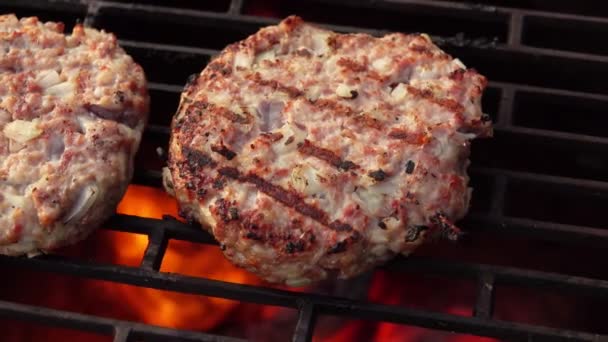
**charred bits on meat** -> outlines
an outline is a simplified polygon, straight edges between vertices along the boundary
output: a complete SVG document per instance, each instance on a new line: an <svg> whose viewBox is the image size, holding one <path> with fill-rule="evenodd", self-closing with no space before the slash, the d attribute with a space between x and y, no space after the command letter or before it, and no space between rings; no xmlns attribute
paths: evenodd
<svg viewBox="0 0 608 342"><path fill-rule="evenodd" d="M333 254L340 253L346 251L346 249L348 242L345 240L337 243L330 247L327 253L328 254Z"/></svg>
<svg viewBox="0 0 608 342"><path fill-rule="evenodd" d="M341 170L346 171L356 168L356 164L351 161L345 160L346 161L342 161L338 164L338 168Z"/></svg>
<svg viewBox="0 0 608 342"><path fill-rule="evenodd" d="M218 164L210 157L204 153L200 151L191 148L183 147L182 150L183 155L186 157L187 163L191 172L194 172L202 168L207 166L214 167Z"/></svg>
<svg viewBox="0 0 608 342"><path fill-rule="evenodd" d="M347 170L358 168L356 164L351 161L346 160L342 160L338 155L331 150L316 146L309 141L305 140L298 144L298 151L303 154L315 157L324 161L343 171L349 171Z"/></svg>
<svg viewBox="0 0 608 342"><path fill-rule="evenodd" d="M291 241L286 244L285 251L290 254L293 254L297 252L301 252L303 251L305 247L304 242L300 241L294 242L292 242Z"/></svg>
<svg viewBox="0 0 608 342"><path fill-rule="evenodd" d="M218 171L219 174L233 179L239 179L240 175L239 171L235 168L229 167L222 167L224 168L220 168Z"/></svg>
<svg viewBox="0 0 608 342"><path fill-rule="evenodd" d="M215 204L216 204L216 208L217 212L220 217L225 223L239 219L239 215L237 207L230 206L230 203L224 199L218 199Z"/></svg>
<svg viewBox="0 0 608 342"><path fill-rule="evenodd" d="M354 229L349 224L343 223L339 221L334 221L329 224L329 227L334 230L340 232L344 232L351 231Z"/></svg>
<svg viewBox="0 0 608 342"><path fill-rule="evenodd" d="M195 73L188 76L187 82L184 88L185 89L191 86L192 85L198 80L199 74Z"/></svg>
<svg viewBox="0 0 608 342"><path fill-rule="evenodd" d="M381 229L386 230L387 228L386 224L382 221L380 221L379 220L378 225Z"/></svg>
<svg viewBox="0 0 608 342"><path fill-rule="evenodd" d="M114 101L116 104L120 104L124 103L126 98L125 97L125 93L121 91L116 91L114 94Z"/></svg>
<svg viewBox="0 0 608 342"><path fill-rule="evenodd" d="M433 216L430 219L434 229L438 230L439 236L443 238L447 238L448 240L455 241L459 239L463 235L459 228L454 225L443 213L438 212Z"/></svg>
<svg viewBox="0 0 608 342"><path fill-rule="evenodd" d="M262 236L254 232L249 232L244 236L248 239L259 241L263 240Z"/></svg>
<svg viewBox="0 0 608 342"><path fill-rule="evenodd" d="M408 174L412 174L415 168L415 162L411 161L413 160L408 160L406 164L405 172Z"/></svg>
<svg viewBox="0 0 608 342"><path fill-rule="evenodd" d="M229 215L231 220L237 220L239 219L239 215L238 210L236 207L230 207L229 210Z"/></svg>
<svg viewBox="0 0 608 342"><path fill-rule="evenodd" d="M387 174L381 169L378 169L378 170L367 173L369 174L367 175L377 181L383 181L387 176Z"/></svg>
<svg viewBox="0 0 608 342"><path fill-rule="evenodd" d="M422 225L413 225L415 226L410 226L406 234L405 238L406 242L412 242L416 241L419 237L421 232L429 229L427 228L429 227Z"/></svg>
<svg viewBox="0 0 608 342"><path fill-rule="evenodd" d="M217 179L215 179L212 186L214 189L219 190L223 189L223 188L225 185L225 183L223 179L221 178Z"/></svg>
<svg viewBox="0 0 608 342"><path fill-rule="evenodd" d="M231 160L236 156L235 152L229 149L228 149L225 145L222 144L218 145L212 145L211 148L212 151L221 155L227 159L227 160Z"/></svg>

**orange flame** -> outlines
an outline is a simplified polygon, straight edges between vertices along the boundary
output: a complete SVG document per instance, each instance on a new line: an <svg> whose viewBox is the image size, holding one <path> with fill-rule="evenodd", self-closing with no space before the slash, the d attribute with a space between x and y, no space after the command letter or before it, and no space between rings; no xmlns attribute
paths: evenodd
<svg viewBox="0 0 608 342"><path fill-rule="evenodd" d="M119 296L137 311L139 318L146 323L170 327L203 330L209 330L224 320L227 316L239 303L223 299L197 296L195 301L191 295L161 291L153 289L137 289L137 293L130 293L135 289L121 286ZM260 281L254 276L233 266L224 257L218 247L171 240L166 251L161 268L161 272L170 272L239 283L256 284ZM160 189L131 185L116 212L152 218L160 218L165 214L177 216L177 203ZM146 247L148 238L144 235L130 234L121 234L111 244L117 264L138 264L142 256L140 251Z"/></svg>
<svg viewBox="0 0 608 342"><path fill-rule="evenodd" d="M167 327L207 331L232 325L249 326L271 321L290 314L289 309L241 303L223 299L198 296L88 279L77 279L51 274L24 274L16 269L7 280L9 291L0 294L20 302L95 315L130 320ZM224 257L218 247L174 240L170 240L161 267L161 272L170 272L231 282L258 285L263 284L257 277L233 266ZM338 320L325 328L318 326L314 340L336 342L360 340L381 341L393 341L436 340L456 342L492 342L497 340L487 338L452 334L420 328L387 323ZM369 301L397 305L426 303L438 310L458 315L467 316L471 314L470 303L473 292L465 291L468 295L458 295L459 284L452 281L452 286L440 292L451 292L446 298L458 298L456 303L441 302L442 298L432 286L422 286L422 292L413 291L421 279L395 279L384 272L376 272L368 295ZM146 235L124 233L100 229L90 239L57 252L80 257L93 258L99 262L138 266L148 242ZM177 203L160 189L131 185L117 210L119 213L159 219L165 214L177 216ZM59 329L44 329L18 322L3 325L0 321L4 341L64 341L70 337L70 333ZM74 340L101 341L101 337L78 332ZM40 291L39 285L43 281L47 291Z"/></svg>

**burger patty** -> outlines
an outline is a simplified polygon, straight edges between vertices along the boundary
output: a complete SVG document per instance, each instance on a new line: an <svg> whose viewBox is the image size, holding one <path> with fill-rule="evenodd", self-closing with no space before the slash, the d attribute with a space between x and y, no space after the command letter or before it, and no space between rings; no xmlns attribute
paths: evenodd
<svg viewBox="0 0 608 342"><path fill-rule="evenodd" d="M455 238L459 232L452 222L466 215L471 194L466 173L470 142L474 137L492 135L490 118L482 113L480 102L487 79L441 51L426 34L391 34L378 38L363 34L339 34L307 24L297 17L289 17L276 26L268 27L242 41L229 46L186 86L173 122L165 187L178 198L182 217L199 222L213 234L230 260L269 281L298 286L330 276L352 277L400 253L408 255L427 237L440 235Z"/></svg>
<svg viewBox="0 0 608 342"><path fill-rule="evenodd" d="M118 45L114 35L77 25L71 35L63 35L63 24L51 22L42 23L36 17L19 19L12 15L2 15L0 22L0 254L16 255L25 254L31 255L81 240L113 213L129 182L133 171L133 157L138 147L148 111L148 95L143 71Z"/></svg>

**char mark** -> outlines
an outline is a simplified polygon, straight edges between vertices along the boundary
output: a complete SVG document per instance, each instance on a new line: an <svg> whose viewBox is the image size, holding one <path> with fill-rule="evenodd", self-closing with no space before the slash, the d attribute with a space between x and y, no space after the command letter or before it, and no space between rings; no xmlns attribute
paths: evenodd
<svg viewBox="0 0 608 342"><path fill-rule="evenodd" d="M297 252L302 252L305 248L305 243L302 241L298 241L294 242L290 241L286 244L285 249L285 251L290 254L293 254Z"/></svg>
<svg viewBox="0 0 608 342"><path fill-rule="evenodd" d="M200 74L194 73L188 77L188 78L186 83L184 87L184 91L188 88L195 84L197 82L199 75Z"/></svg>
<svg viewBox="0 0 608 342"><path fill-rule="evenodd" d="M372 178L377 181L383 181L388 175L381 169L379 169L368 173L368 176Z"/></svg>
<svg viewBox="0 0 608 342"><path fill-rule="evenodd" d="M224 107L216 105L215 104L203 101L196 101L189 106L188 111L193 112L200 116L204 113L208 115L215 116L219 116L224 118L234 123L245 124L251 123L251 115L248 113L244 113L244 115L240 115Z"/></svg>
<svg viewBox="0 0 608 342"><path fill-rule="evenodd" d="M433 216L430 219L433 229L438 232L439 237L454 241L458 240L463 234L461 230L457 227L442 213L438 212Z"/></svg>
<svg viewBox="0 0 608 342"><path fill-rule="evenodd" d="M408 174L412 174L415 168L415 162L411 161L413 160L408 160L406 164L405 172Z"/></svg>
<svg viewBox="0 0 608 342"><path fill-rule="evenodd" d="M304 139L304 142L298 145L298 151L305 155L312 156L318 158L339 169L345 171L358 168L356 164L351 161L343 160L337 155L333 151L323 148L316 146L309 141Z"/></svg>
<svg viewBox="0 0 608 342"><path fill-rule="evenodd" d="M269 87L276 91L287 93L291 97L293 98L301 96L305 93L304 92L294 87L285 85L275 80L269 80L263 79L259 73L255 73L247 76L247 79L255 83L260 86Z"/></svg>
<svg viewBox="0 0 608 342"><path fill-rule="evenodd" d="M260 136L264 139L272 143L276 142L282 139L283 137L284 136L280 133L265 132L260 134Z"/></svg>
<svg viewBox="0 0 608 342"><path fill-rule="evenodd" d="M354 115L355 111L350 107L340 103L337 101L330 99L318 99L314 101L310 101L310 103L317 107L320 110L325 110L330 112L337 116L345 116L349 117ZM353 96L352 92L350 96Z"/></svg>
<svg viewBox="0 0 608 342"><path fill-rule="evenodd" d="M229 149L225 146L225 145L222 144L218 145L212 145L211 148L212 151L217 153L221 155L227 159L227 160L231 160L236 156L235 152Z"/></svg>
<svg viewBox="0 0 608 342"><path fill-rule="evenodd" d="M259 241L261 241L265 238L259 234L254 232L249 232L244 236L248 239Z"/></svg>
<svg viewBox="0 0 608 342"><path fill-rule="evenodd" d="M355 60L344 57L342 57L337 61L337 65L338 65L344 68L349 71L354 72L363 72L367 70L367 66L366 65Z"/></svg>
<svg viewBox="0 0 608 342"><path fill-rule="evenodd" d="M407 88L408 92L416 97L428 100L430 102L440 106L454 113L460 113L464 112L464 108L461 104L456 101L451 99L439 98L435 97L432 91L426 89L422 90L412 86L408 85Z"/></svg>
<svg viewBox="0 0 608 342"><path fill-rule="evenodd" d="M353 229L350 225L335 221L329 224L327 214L323 211L313 206L306 203L297 193L286 190L265 180L257 175L252 173L244 175L239 172L236 168L228 167L224 167L217 170L221 175L246 183L252 184L260 191L286 206L292 208L301 214L310 218L328 227L333 230L340 231L352 231Z"/></svg>
<svg viewBox="0 0 608 342"><path fill-rule="evenodd" d="M423 225L413 225L415 226L410 226L407 231L406 236L405 238L406 242L413 242L417 240L422 231L428 230L428 227Z"/></svg>
<svg viewBox="0 0 608 342"><path fill-rule="evenodd" d="M341 241L335 244L332 247L331 246L327 252L327 254L333 254L340 253L346 251L347 246L348 242L345 240L343 241Z"/></svg>
<svg viewBox="0 0 608 342"><path fill-rule="evenodd" d="M231 74L232 72L231 68L224 63L220 60L216 59L207 65L206 69L210 71L212 73L219 73L223 76L226 76Z"/></svg>
<svg viewBox="0 0 608 342"><path fill-rule="evenodd" d="M212 158L203 152L187 147L182 147L182 153L191 172L194 173L198 171L203 168L208 167L214 168L218 165Z"/></svg>
<svg viewBox="0 0 608 342"><path fill-rule="evenodd" d="M348 232L353 230L352 226L348 225L350 224L343 223L339 221L334 221L329 224L329 227L336 231L341 232Z"/></svg>
<svg viewBox="0 0 608 342"><path fill-rule="evenodd" d="M388 137L392 139L402 140L410 144L418 145L422 145L427 141L427 137L424 133L420 132L409 132L404 129L400 128L393 128L388 132Z"/></svg>
<svg viewBox="0 0 608 342"><path fill-rule="evenodd" d="M218 199L215 204L217 212L221 219L226 223L235 220L239 220L238 208L231 206L229 202L224 199Z"/></svg>

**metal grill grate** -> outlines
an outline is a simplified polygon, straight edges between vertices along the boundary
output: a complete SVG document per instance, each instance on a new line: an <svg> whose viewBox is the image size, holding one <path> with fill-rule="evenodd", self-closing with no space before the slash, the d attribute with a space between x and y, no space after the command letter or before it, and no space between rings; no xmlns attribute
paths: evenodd
<svg viewBox="0 0 608 342"><path fill-rule="evenodd" d="M574 7L570 1L485 1L486 5L427 0L377 0L359 1L276 1L273 12L265 13L277 18L294 13L338 31L366 32L377 35L386 33L380 29L430 32L441 47L478 69L492 81L484 100L484 108L491 113L495 123L495 138L474 144L471 177L476 189L474 209L462 225L472 231L487 231L498 236L518 236L567 243L608 247L608 231L601 212L608 203L608 152L607 109L608 51L598 38L608 33L608 9L606 5L589 10L589 1L577 1ZM505 284L576 292L599 298L608 298L608 281L499 266L457 262L425 257L398 258L383 268L396 272L419 270L432 274L465 277L478 280L478 292L473 315L469 317L351 300L321 295L292 292L159 272L168 241L174 239L210 244L216 243L208 234L172 219L158 220L117 214L107 225L109 229L148 235L149 243L139 267L102 264L56 256L45 256L36 259L0 257L3 265L58 273L167 290L299 309L299 318L294 333L293 341L310 341L318 315L331 315L398 323L508 339L531 340L601 341L608 336L497 320L492 317L495 288ZM0 0L0 11L39 16L42 20L62 20L68 27L78 20L117 33L122 45L145 69L149 78L152 101L151 121L143 140L134 182L159 186L161 162L154 157L156 147L168 142L170 113L176 109L182 85L189 74L200 71L209 58L225 45L245 37L265 25L276 23L277 19L255 16L254 1L209 2L140 0L135 4L125 2L50 0ZM114 336L116 342L137 339L200 341L233 341L233 338L156 327L0 301L0 316ZM495 7L499 3L508 3L525 8ZM560 214L560 205L569 209Z"/></svg>

